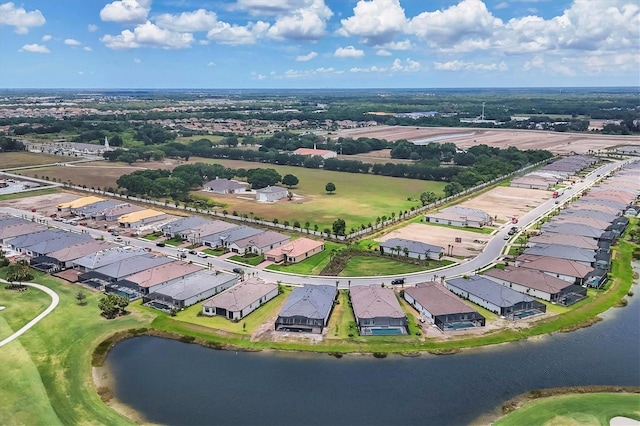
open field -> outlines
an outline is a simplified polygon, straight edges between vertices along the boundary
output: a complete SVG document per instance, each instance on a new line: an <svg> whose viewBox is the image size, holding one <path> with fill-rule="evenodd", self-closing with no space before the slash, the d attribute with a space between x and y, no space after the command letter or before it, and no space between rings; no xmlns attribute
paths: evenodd
<svg viewBox="0 0 640 426"><path fill-rule="evenodd" d="M459 204L461 206L483 210L494 218L497 217L498 222L510 221L512 217L519 217L548 200L552 195L550 191L509 187L497 186L497 187L469 199Z"/></svg>
<svg viewBox="0 0 640 426"><path fill-rule="evenodd" d="M413 223L395 230L375 240L381 242L394 238L401 238L435 245L443 247L447 251L449 245L453 245L453 256L471 257L475 256L484 249L484 247L491 237L490 235L484 234L441 226L433 226L421 223ZM460 238L462 242L456 242L456 238Z"/></svg>
<svg viewBox="0 0 640 426"><path fill-rule="evenodd" d="M3 287L8 284L0 283L0 305L6 308L0 311L0 320L4 320L10 328L4 329L0 329L0 341L12 334L9 330L17 330L25 325L43 311L51 302L51 298L45 293L34 288L28 288L27 291L21 292L14 290L8 290Z"/></svg>
<svg viewBox="0 0 640 426"><path fill-rule="evenodd" d="M417 140L451 135L452 139L440 139L439 143L451 142L460 148L466 149L474 145L485 144L489 146L503 148L514 146L521 150L532 149L545 149L557 154L580 153L586 153L590 150L596 151L620 145L640 145L640 141L637 136L621 136L580 133L567 133L543 131L460 128L442 128L395 126L379 126L374 127L343 130L338 133L338 137L372 137L394 141L400 139ZM469 133L473 135L461 136Z"/></svg>
<svg viewBox="0 0 640 426"><path fill-rule="evenodd" d="M586 394L575 394L561 395L545 398L537 399L530 402L494 423L497 426L520 425L597 425L608 426L612 418L621 416L631 418L640 421L640 394L624 393L588 393Z"/></svg>
<svg viewBox="0 0 640 426"><path fill-rule="evenodd" d="M2 152L0 155L0 169L4 170L17 167L21 167L35 165L55 163L62 161L69 158L47 154L41 154L26 152Z"/></svg>
<svg viewBox="0 0 640 426"><path fill-rule="evenodd" d="M11 207L27 211L30 211L35 208L39 214L47 216L56 213L58 204L71 201L80 198L79 195L67 192L58 192L44 195L38 195L31 197L24 197L25 194L21 194L24 198L17 198L10 200L3 201L2 205Z"/></svg>
<svg viewBox="0 0 640 426"><path fill-rule="evenodd" d="M91 361L92 349L108 336L120 330L148 325L153 316L134 310L127 316L108 321L101 317L97 305L100 293L84 290L87 304L79 307L75 298L79 288L34 270L35 281L52 289L61 297L57 308L27 333L2 348L2 361L0 367L0 397L0 416L5 424L39 424L56 425L79 424L129 424L130 422L101 401L96 391L91 375ZM0 316L0 332L4 336L16 330L17 323L8 324L8 318ZM31 288L26 293L39 291ZM4 269L0 273L4 277ZM2 288L0 292L8 292Z"/></svg>

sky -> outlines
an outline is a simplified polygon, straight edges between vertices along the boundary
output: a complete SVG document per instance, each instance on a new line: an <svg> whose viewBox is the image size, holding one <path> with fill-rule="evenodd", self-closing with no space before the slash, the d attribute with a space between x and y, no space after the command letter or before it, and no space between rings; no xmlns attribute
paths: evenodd
<svg viewBox="0 0 640 426"><path fill-rule="evenodd" d="M263 88L414 88L640 86L640 4L635 0L179 0L31 0L0 2L0 88L202 88L206 89Z"/></svg>

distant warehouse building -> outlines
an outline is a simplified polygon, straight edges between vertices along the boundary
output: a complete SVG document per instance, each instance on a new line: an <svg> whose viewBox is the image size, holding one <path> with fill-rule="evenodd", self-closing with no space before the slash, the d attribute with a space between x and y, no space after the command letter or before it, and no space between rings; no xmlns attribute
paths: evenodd
<svg viewBox="0 0 640 426"><path fill-rule="evenodd" d="M438 327L441 331L457 330L472 327L479 327L485 325L485 317L469 306L438 282L432 281L430 282L418 283L415 287L404 289L404 298L409 303L420 313L421 317Z"/></svg>
<svg viewBox="0 0 640 426"><path fill-rule="evenodd" d="M478 276L472 276L467 279L463 278L458 278L445 281L447 288L459 296L503 317L513 320L520 319L533 315L546 312L546 306L531 297L499 284L484 277Z"/></svg>

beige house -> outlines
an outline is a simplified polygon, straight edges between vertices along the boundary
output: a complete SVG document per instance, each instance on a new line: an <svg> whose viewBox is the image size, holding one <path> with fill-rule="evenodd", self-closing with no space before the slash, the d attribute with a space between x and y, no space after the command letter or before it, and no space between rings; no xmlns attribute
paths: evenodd
<svg viewBox="0 0 640 426"><path fill-rule="evenodd" d="M265 255L265 260L271 261L277 263L282 262L293 263L297 263L324 250L324 243L322 242L303 237L302 237L275 248L264 253Z"/></svg>

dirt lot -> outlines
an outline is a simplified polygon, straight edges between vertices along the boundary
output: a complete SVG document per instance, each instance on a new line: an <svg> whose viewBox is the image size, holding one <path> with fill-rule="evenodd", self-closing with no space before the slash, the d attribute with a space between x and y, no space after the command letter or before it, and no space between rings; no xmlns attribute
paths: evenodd
<svg viewBox="0 0 640 426"><path fill-rule="evenodd" d="M57 212L57 205L61 203L68 202L80 198L80 196L75 194L63 192L58 192L60 193L49 194L3 201L0 205L11 207L27 211L30 211L35 208L38 214L45 216L49 216Z"/></svg>
<svg viewBox="0 0 640 426"><path fill-rule="evenodd" d="M514 146L521 150L532 149L545 149L558 154L577 153L586 153L590 150L595 151L619 145L640 145L640 139L636 136L616 136L582 133L564 133L543 131L493 130L466 128L440 128L393 126L380 126L374 127L344 130L338 133L338 137L374 137L392 141L400 139L416 140L447 135L453 135L452 139L440 139L438 143L453 142L457 147L465 149L475 145L482 144L502 148ZM463 136L470 133L473 135Z"/></svg>
<svg viewBox="0 0 640 426"><path fill-rule="evenodd" d="M453 256L473 257L483 250L486 244L492 236L484 234L441 226L430 225L419 223L414 223L400 229L395 230L375 240L381 242L393 238L401 238L435 245L443 247L447 250L449 245L453 245ZM456 242L456 238L460 238L462 242Z"/></svg>
<svg viewBox="0 0 640 426"><path fill-rule="evenodd" d="M479 209L485 211L493 217L497 217L497 222L500 223L510 221L512 217L519 217L528 212L550 198L552 192L541 190L506 187L497 187L480 195L459 204L462 206Z"/></svg>

